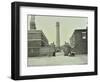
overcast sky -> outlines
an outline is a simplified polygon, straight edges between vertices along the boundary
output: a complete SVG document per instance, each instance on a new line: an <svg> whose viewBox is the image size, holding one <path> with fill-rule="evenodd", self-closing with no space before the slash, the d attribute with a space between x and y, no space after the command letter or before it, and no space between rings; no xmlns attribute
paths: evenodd
<svg viewBox="0 0 100 82"><path fill-rule="evenodd" d="M71 37L73 32L74 32L75 29L86 29L86 27L88 22L88 18L86 17L80 17L72 16L74 17L69 16L71 17L67 16L37 16L39 15L35 16L35 21L37 30L42 30L47 38L49 42L50 43L54 42L56 45L56 22L60 22L60 44L62 45L66 42L64 41L69 42L70 37ZM29 25L30 21L31 15L28 15L28 31L30 28L30 23ZM34 16L33 14L32 16Z"/></svg>

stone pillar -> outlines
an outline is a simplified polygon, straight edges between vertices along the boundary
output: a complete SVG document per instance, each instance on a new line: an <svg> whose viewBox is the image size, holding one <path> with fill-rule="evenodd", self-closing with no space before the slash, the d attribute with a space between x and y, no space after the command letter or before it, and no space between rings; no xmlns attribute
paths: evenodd
<svg viewBox="0 0 100 82"><path fill-rule="evenodd" d="M57 51L60 51L60 26L59 22L56 22L56 43Z"/></svg>

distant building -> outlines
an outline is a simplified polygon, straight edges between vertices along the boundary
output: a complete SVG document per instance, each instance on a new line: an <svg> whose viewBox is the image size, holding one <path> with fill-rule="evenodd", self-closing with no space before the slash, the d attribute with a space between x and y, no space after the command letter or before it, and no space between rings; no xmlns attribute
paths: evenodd
<svg viewBox="0 0 100 82"><path fill-rule="evenodd" d="M87 54L87 50L88 52L87 48L88 50L87 43L88 42L87 39L88 41L87 32L88 32L87 29L78 29L74 31L70 39L70 43L72 48L72 52L73 51L77 54Z"/></svg>

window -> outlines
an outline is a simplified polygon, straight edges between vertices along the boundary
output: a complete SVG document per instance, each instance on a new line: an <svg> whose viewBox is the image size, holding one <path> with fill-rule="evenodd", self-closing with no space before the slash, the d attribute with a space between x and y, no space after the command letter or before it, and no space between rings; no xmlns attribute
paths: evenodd
<svg viewBox="0 0 100 82"><path fill-rule="evenodd" d="M86 39L86 32L82 32L82 39Z"/></svg>

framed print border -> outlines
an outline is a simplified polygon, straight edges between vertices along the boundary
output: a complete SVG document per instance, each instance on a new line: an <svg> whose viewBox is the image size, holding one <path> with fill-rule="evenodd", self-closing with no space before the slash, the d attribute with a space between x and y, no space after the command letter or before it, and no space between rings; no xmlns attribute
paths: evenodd
<svg viewBox="0 0 100 82"><path fill-rule="evenodd" d="M97 75L97 66L98 68L97 61L98 61L97 56L97 49L98 51L97 46L98 45L97 42L97 21L98 23L97 18L97 7L93 6L88 6L72 5L66 5L56 4L40 3L23 2L12 2L11 7L11 78L15 80L19 80L32 79L50 78L65 77L81 76L96 75ZM70 9L85 10L93 10L94 12L94 72L85 72L71 73L67 73L51 74L35 75L29 75L21 76L20 73L21 69L20 71L20 7L23 7L21 6L26 7L37 7L50 8L65 9Z"/></svg>

